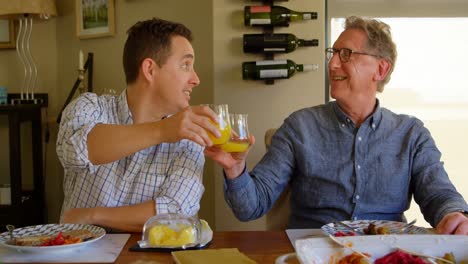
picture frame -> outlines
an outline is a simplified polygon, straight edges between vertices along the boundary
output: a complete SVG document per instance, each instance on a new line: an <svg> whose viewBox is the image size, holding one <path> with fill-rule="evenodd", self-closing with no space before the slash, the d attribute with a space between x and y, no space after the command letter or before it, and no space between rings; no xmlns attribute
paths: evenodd
<svg viewBox="0 0 468 264"><path fill-rule="evenodd" d="M76 29L77 37L81 39L95 38L111 36L115 35L115 13L114 0L76 0Z"/></svg>
<svg viewBox="0 0 468 264"><path fill-rule="evenodd" d="M12 49L16 48L16 37L14 25L14 21L13 20L5 19L0 19L0 49Z"/></svg>

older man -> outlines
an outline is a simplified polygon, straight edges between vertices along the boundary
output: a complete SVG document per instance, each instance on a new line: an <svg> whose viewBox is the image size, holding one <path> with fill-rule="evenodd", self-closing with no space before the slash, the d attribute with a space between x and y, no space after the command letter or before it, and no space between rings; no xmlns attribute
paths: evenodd
<svg viewBox="0 0 468 264"><path fill-rule="evenodd" d="M468 234L467 204L451 183L440 159L441 155L427 128L417 118L396 114L382 107L376 97L377 92L382 92L385 84L389 81L397 56L396 47L392 39L389 26L377 20L350 16L346 21L345 30L331 48L326 49L332 97L337 100L326 104L300 110L290 115L272 139L268 152L249 174L246 170L245 153L231 155L213 147L205 149L205 154L223 166L225 174L225 196L235 215L241 220L246 221L258 218L267 212L287 185L291 184L291 213L289 221L289 228L317 228L326 223L338 220L379 219L405 222L404 213L409 207L413 195L426 219L441 233Z"/></svg>

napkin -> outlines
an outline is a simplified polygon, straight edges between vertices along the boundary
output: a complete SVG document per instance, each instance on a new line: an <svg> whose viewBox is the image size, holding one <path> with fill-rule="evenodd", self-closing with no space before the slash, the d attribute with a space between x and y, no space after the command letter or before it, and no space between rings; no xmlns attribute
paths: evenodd
<svg viewBox="0 0 468 264"><path fill-rule="evenodd" d="M226 248L224 249L214 249L196 250L174 251L171 253L174 259L177 264L208 264L212 263L235 264L252 264L257 263L242 253L236 248Z"/></svg>

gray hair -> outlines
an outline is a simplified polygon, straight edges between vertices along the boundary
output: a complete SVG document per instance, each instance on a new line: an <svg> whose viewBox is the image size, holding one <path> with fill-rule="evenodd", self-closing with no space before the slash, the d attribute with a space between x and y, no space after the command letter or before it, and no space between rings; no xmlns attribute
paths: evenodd
<svg viewBox="0 0 468 264"><path fill-rule="evenodd" d="M385 83L386 84L389 82L393 71L397 56L397 51L396 46L392 39L390 26L383 22L376 19L367 18L355 16L351 16L346 19L345 26L345 30L350 29L358 29L362 30L366 33L367 37L367 43L366 47L369 51L377 55L386 60L390 63L390 68L386 76L383 80L379 82L377 89L378 92L383 92Z"/></svg>

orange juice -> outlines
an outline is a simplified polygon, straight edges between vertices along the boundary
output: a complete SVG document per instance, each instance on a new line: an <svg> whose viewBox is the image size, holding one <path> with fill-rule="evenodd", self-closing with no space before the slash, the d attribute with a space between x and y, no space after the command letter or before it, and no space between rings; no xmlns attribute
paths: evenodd
<svg viewBox="0 0 468 264"><path fill-rule="evenodd" d="M229 141L225 144L221 145L221 149L226 152L245 152L248 148L250 145L250 143L246 140L242 141Z"/></svg>
<svg viewBox="0 0 468 264"><path fill-rule="evenodd" d="M213 122L214 125L220 130L221 134L222 135L218 138L217 138L209 132L208 131L208 135L214 145L220 145L224 144L229 140L231 132L231 128L229 125L224 127L225 128L220 128L219 125Z"/></svg>

